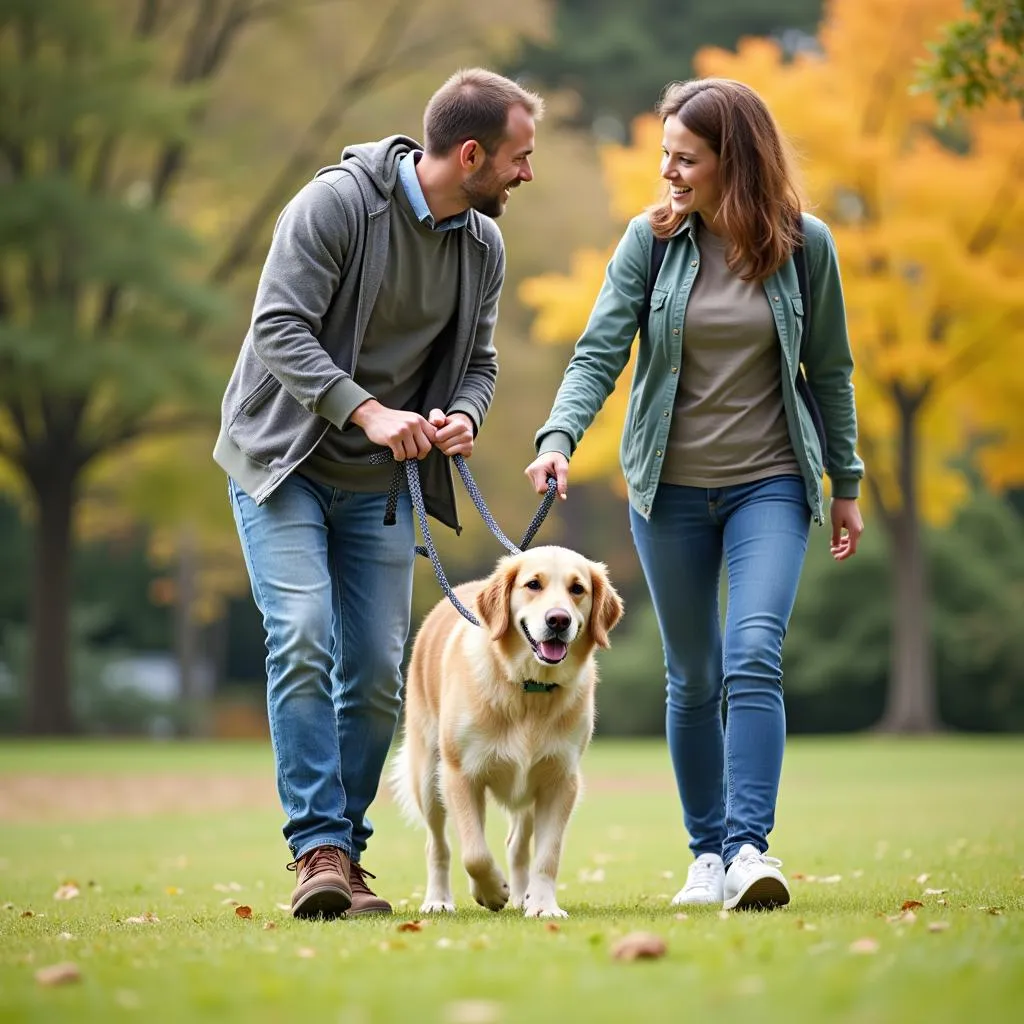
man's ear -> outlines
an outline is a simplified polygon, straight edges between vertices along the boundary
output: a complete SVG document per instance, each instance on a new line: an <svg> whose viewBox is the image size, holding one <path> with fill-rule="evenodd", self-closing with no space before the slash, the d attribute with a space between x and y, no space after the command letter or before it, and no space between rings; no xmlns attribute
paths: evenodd
<svg viewBox="0 0 1024 1024"><path fill-rule="evenodd" d="M459 147L459 161L462 169L468 171L475 171L480 169L486 160L486 153L480 143L475 140L471 139L463 142Z"/></svg>
<svg viewBox="0 0 1024 1024"><path fill-rule="evenodd" d="M499 640L509 629L511 595L518 569L517 563L512 558L503 558L476 597L476 608L482 623L489 631L492 640Z"/></svg>

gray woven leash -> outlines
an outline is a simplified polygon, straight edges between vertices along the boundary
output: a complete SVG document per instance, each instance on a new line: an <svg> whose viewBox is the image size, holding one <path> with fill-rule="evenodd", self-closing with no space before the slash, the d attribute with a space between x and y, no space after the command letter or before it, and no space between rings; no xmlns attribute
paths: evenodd
<svg viewBox="0 0 1024 1024"><path fill-rule="evenodd" d="M394 525L397 520L397 505L403 467L412 503L425 544L415 548L416 552L429 558L441 589L459 612L474 625L482 625L473 613L464 606L455 594L444 573L430 530L420 481L418 459L407 459L400 463L396 461L387 497L384 525ZM452 458L474 505L491 532L511 554L521 553L532 541L554 503L557 491L557 481L553 477L548 479L548 489L524 536L521 546L514 545L503 532L490 512L463 456L457 454ZM370 464L380 465L392 460L394 456L389 449L370 456Z"/></svg>

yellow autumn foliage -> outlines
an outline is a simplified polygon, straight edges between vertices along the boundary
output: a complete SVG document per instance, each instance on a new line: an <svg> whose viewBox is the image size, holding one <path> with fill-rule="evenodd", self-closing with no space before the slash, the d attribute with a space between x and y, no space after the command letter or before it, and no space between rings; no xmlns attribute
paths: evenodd
<svg viewBox="0 0 1024 1024"><path fill-rule="evenodd" d="M826 5L818 52L787 60L776 43L762 39L743 40L736 53L706 48L697 56L698 75L740 79L763 95L791 145L808 208L829 223L838 245L856 367L855 379L862 450L867 466L870 495L889 513L905 507L910 497L930 521L942 521L955 507L967 485L952 463L972 447L987 478L996 487L1024 481L1024 366L1016 355L1024 333L1024 293L1020 271L1024 250L1024 208L1018 183L1024 179L1024 123L1018 110L996 104L973 114L944 137L937 132L935 98L911 89L918 59L926 57L926 44L960 9L959 0L836 0ZM570 341L582 332L609 253L578 253L568 275L550 275L524 283L520 297L538 313L533 334L539 342ZM602 163L613 212L624 223L657 195L661 125L649 115L636 121L632 146L606 148ZM574 461L574 476L618 476L617 449L631 372L627 371Z"/></svg>

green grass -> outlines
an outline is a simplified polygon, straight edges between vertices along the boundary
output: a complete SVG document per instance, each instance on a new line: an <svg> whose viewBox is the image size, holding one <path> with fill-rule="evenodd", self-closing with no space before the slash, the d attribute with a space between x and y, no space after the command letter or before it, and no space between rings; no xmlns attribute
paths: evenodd
<svg viewBox="0 0 1024 1024"><path fill-rule="evenodd" d="M287 902L293 880L280 834L281 814L269 803L217 813L154 811L153 816L28 823L0 821L0 903L14 905L0 911L0 1021L194 1021L443 1022L812 1021L884 1022L1017 1020L1024 994L1024 744L1016 740L946 738L901 742L876 739L796 740L789 744L773 850L791 876L842 877L836 882L793 880L793 904L783 912L722 917L712 908L678 919L667 901L680 885L689 859L663 743L597 743L584 762L589 788L571 825L562 871L562 905L572 915L555 930L510 911L492 914L470 905L464 875L455 874L459 914L401 933L399 923L415 919L423 883L422 834L403 824L387 802L376 810L377 835L367 861L384 895L404 903L396 920L294 922L275 904ZM0 745L0 793L21 774L53 774L52 785L73 788L81 775L181 773L183 794L213 776L269 778L270 750L252 745ZM664 959L626 963L611 959L610 944L634 929L655 932L668 942ZM83 977L78 983L49 989L34 980L38 968L61 961L76 962ZM908 898L924 902L911 923L890 922ZM52 898L58 884L76 880L82 896L66 903ZM850 944L869 937L878 942L875 953L853 954ZM225 898L252 906L252 920L239 919ZM500 851L503 822L493 813L490 830ZM124 919L149 911L159 923L129 924Z"/></svg>

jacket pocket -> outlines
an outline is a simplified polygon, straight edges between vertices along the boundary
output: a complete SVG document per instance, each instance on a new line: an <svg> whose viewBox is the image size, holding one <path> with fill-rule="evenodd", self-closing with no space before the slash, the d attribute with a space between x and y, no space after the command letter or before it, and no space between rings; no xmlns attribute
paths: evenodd
<svg viewBox="0 0 1024 1024"><path fill-rule="evenodd" d="M240 412L247 416L252 416L268 401L275 386L279 385L279 381L273 374L268 372L258 384L243 400L240 404Z"/></svg>

